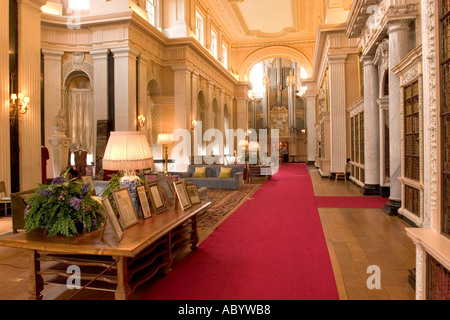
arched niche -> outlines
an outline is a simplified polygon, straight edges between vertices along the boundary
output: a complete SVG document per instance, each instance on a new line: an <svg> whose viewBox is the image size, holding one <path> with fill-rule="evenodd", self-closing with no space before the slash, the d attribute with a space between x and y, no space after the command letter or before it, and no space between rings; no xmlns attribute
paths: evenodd
<svg viewBox="0 0 450 320"><path fill-rule="evenodd" d="M198 116L197 114L198 121L202 121L202 135L204 134L205 130L208 126L208 107L206 101L205 95L203 91L199 91L197 98L197 108Z"/></svg>
<svg viewBox="0 0 450 320"><path fill-rule="evenodd" d="M94 119L93 92L91 79L87 73L81 70L75 70L65 75L63 107L66 111L68 127L67 134L72 140L70 147L70 164L76 167L77 171L82 175L87 175L87 166L93 166L95 145L94 140L95 126Z"/></svg>
<svg viewBox="0 0 450 320"><path fill-rule="evenodd" d="M213 120L213 128L215 129L219 129L220 131L220 122L219 124L220 118L220 112L217 100L215 97L212 104Z"/></svg>

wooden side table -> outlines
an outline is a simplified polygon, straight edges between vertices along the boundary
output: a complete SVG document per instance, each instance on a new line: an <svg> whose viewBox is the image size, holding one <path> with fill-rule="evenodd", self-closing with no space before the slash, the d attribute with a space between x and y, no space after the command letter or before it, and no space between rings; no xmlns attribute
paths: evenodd
<svg viewBox="0 0 450 320"><path fill-rule="evenodd" d="M119 244L109 223L102 236L102 229L72 237L57 236L53 237L44 236L42 232L37 230L28 234L20 233L5 237L0 239L0 246L26 249L30 251L30 275L28 283L29 300L41 300L44 284L52 283L66 286L68 278L73 274L67 272L69 266L79 267L81 271L80 277L82 286L95 279L87 289L115 292L115 300L130 299L132 293L138 286L147 281L159 272L167 273L172 270L175 256L184 250L190 245L191 250L196 250L199 240L197 225L197 216L205 211L212 204L203 202L184 211L173 206L163 213L155 215L126 230L122 239ZM54 262L50 266L43 269L40 264L44 261ZM49 278L44 280L44 276Z"/></svg>

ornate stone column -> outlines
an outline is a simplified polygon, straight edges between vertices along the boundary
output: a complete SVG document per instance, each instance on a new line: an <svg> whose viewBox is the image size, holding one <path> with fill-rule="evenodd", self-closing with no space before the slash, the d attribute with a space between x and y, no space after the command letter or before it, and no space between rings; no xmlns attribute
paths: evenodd
<svg viewBox="0 0 450 320"><path fill-rule="evenodd" d="M397 65L408 53L410 50L409 32L410 30L408 21L397 21L391 23L388 28L389 40L389 126L390 168L390 195L388 203L382 208L388 215L396 215L401 205L401 182L397 179L401 174L401 112L400 79L398 75L391 71L393 67Z"/></svg>
<svg viewBox="0 0 450 320"><path fill-rule="evenodd" d="M328 56L329 61L330 107L330 127L331 173L344 172L347 157L346 152L346 138L345 134L342 134L342 128L346 128L346 91L345 64L347 56L346 54L343 55Z"/></svg>
<svg viewBox="0 0 450 320"><path fill-rule="evenodd" d="M364 160L365 168L364 195L372 195L379 194L380 178L380 160L379 153L380 149L379 130L379 113L377 101L378 95L378 75L376 66L374 65L372 56L363 56L361 60L363 62L364 70L364 128L365 162Z"/></svg>

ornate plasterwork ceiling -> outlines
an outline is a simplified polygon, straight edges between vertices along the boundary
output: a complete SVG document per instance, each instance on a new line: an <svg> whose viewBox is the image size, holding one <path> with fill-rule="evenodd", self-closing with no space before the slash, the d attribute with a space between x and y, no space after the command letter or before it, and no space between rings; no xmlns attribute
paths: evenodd
<svg viewBox="0 0 450 320"><path fill-rule="evenodd" d="M317 27L320 19L322 5L322 1L312 0L210 0L204 0L205 4L211 11L215 18L221 25L227 35L234 44L239 45L271 42L302 41L310 41L315 39Z"/></svg>

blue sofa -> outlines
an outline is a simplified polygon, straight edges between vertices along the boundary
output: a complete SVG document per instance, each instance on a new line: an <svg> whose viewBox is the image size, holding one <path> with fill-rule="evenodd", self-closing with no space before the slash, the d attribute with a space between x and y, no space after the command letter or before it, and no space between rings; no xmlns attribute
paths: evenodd
<svg viewBox="0 0 450 320"><path fill-rule="evenodd" d="M199 188L205 187L211 189L226 189L237 190L241 188L244 184L244 165L189 165L187 172L181 173L173 173L181 179L185 179L189 182L196 185ZM232 168L231 175L229 179L223 178L218 178L219 174L221 170L221 167ZM206 167L205 178L195 178L193 177L196 167Z"/></svg>

